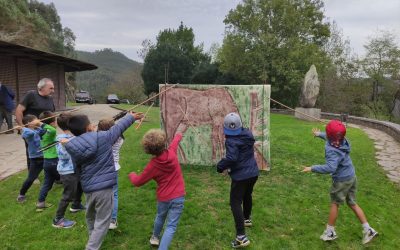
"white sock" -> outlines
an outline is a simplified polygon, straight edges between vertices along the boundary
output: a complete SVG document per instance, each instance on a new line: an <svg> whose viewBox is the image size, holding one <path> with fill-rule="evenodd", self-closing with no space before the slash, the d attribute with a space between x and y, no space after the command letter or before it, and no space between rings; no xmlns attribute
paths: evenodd
<svg viewBox="0 0 400 250"><path fill-rule="evenodd" d="M371 228L368 222L364 223L363 222L362 226L364 230L365 231L369 230Z"/></svg>
<svg viewBox="0 0 400 250"><path fill-rule="evenodd" d="M327 225L327 230L330 232L335 232L335 227L328 224Z"/></svg>

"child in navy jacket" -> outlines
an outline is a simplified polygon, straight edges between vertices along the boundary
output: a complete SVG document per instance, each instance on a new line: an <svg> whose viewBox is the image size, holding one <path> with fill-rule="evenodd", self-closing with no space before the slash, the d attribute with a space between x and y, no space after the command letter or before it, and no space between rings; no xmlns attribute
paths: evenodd
<svg viewBox="0 0 400 250"><path fill-rule="evenodd" d="M229 113L224 120L224 133L226 137L225 143L226 151L226 156L219 161L217 165L217 171L220 173L224 172L229 174L232 180L231 184L230 199L230 204L235 223L236 231L236 238L232 242L232 247L235 248L244 247L250 244L250 242L245 233L245 226L252 226L251 216L252 206L252 196L253 188L258 178L259 170L254 155L254 145L255 141L251 131L242 127L242 123L239 115L235 113Z"/></svg>

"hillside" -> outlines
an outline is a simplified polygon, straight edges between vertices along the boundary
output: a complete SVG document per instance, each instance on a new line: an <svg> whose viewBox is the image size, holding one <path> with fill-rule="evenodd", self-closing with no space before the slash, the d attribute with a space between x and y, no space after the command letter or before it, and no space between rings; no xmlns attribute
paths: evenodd
<svg viewBox="0 0 400 250"><path fill-rule="evenodd" d="M98 50L94 52L77 51L78 60L80 60L95 64L98 68L97 70L81 72L78 72L76 79L78 89L87 90L95 97L98 102L104 102L106 97L110 91L115 92L116 89L124 89L120 86L132 81L140 85L142 82L140 75L142 68L142 64L138 62L131 60L121 53L110 49L104 49L102 50ZM126 96L120 96L120 98L125 98L132 99ZM116 94L124 95L124 91ZM119 88L115 88L117 84Z"/></svg>

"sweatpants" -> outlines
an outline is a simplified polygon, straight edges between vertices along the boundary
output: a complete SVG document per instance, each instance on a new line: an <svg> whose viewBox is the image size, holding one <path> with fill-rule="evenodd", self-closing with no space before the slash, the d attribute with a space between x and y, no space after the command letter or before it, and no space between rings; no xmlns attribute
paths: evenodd
<svg viewBox="0 0 400 250"><path fill-rule="evenodd" d="M230 204L235 223L236 231L236 235L245 235L244 219L250 219L252 208L252 196L253 188L258 178L258 176L247 179L238 181L232 180L231 186L230 199ZM243 208L241 207L243 203Z"/></svg>
<svg viewBox="0 0 400 250"><path fill-rule="evenodd" d="M87 208L86 213L86 219L89 235L89 239L86 246L86 250L96 250L100 248L103 240L108 231L111 219L111 214L113 206L113 190L111 186L110 188L89 193L85 193L86 197L86 204Z"/></svg>
<svg viewBox="0 0 400 250"><path fill-rule="evenodd" d="M75 208L79 208L81 204L82 188L80 184L80 182L79 175L72 173L73 174L60 175L60 180L62 181L64 188L62 197L59 203L58 208L56 214L56 218L57 220L63 218L65 214L65 212L70 202L73 202L72 206L70 207Z"/></svg>

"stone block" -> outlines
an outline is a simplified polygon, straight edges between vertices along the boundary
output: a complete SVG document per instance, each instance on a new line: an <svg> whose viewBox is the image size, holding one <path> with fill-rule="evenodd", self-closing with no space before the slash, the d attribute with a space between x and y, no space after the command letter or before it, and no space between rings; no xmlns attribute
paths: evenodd
<svg viewBox="0 0 400 250"><path fill-rule="evenodd" d="M295 110L295 117L302 120L311 121L315 122L318 119L321 119L321 109L313 108L308 108L296 107ZM317 119L313 119L312 117L317 118Z"/></svg>

